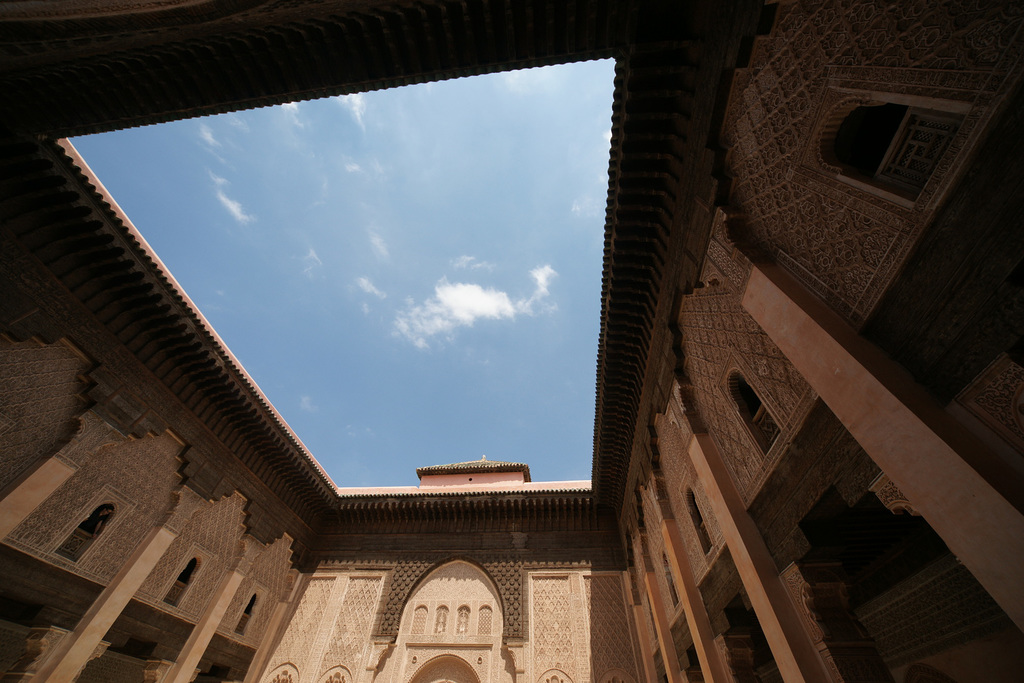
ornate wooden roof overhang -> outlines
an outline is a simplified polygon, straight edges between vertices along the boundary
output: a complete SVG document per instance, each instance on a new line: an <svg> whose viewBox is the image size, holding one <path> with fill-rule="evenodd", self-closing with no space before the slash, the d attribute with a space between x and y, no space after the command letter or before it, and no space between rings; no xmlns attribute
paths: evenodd
<svg viewBox="0 0 1024 683"><path fill-rule="evenodd" d="M484 473L522 472L526 483L531 481L529 465L522 463L499 461L478 460L417 468L416 473L419 478L431 475L461 474Z"/></svg>
<svg viewBox="0 0 1024 683"><path fill-rule="evenodd" d="M458 492L391 495L340 496L331 519L326 520L325 528L334 533L429 533L434 532L451 533L453 529L475 533L498 532L541 532L606 530L607 525L601 523L597 504L590 489L567 489L561 490L521 492Z"/></svg>
<svg viewBox="0 0 1024 683"><path fill-rule="evenodd" d="M290 101L538 65L609 56L617 57L597 377L593 491L599 503L617 506L622 499L637 432L651 402L650 377L665 374L649 360L668 320L664 281L693 282L707 236L688 222L690 189L707 144L718 79L760 3L753 0L732 4L667 0L486 0L382 2L344 0L253 2L223 0L205 5L206 11L132 13L61 20L7 21L0 11L0 122L19 133L55 136L107 130ZM204 406L227 424L248 419L244 408L229 410L239 393L207 346L194 344L187 314L140 290L125 301L135 319L161 329L178 341L165 345L169 365L180 360L188 371L206 371L211 401L224 400L227 412ZM72 229L50 224L51 258L59 260L58 249L103 251L111 237L82 217ZM93 291L134 291L134 268L126 268L127 279L110 280ZM33 167L37 160L15 151L11 168ZM262 407L258 425L272 424L269 407ZM680 38L704 33L700 43ZM292 478L308 476L301 466ZM117 271L112 258L109 278Z"/></svg>

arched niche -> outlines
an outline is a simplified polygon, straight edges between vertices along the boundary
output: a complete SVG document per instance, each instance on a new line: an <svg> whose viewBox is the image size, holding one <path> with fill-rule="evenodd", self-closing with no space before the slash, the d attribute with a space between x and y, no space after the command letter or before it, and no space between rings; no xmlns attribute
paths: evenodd
<svg viewBox="0 0 1024 683"><path fill-rule="evenodd" d="M537 683L574 683L572 678L565 672L559 669L549 669L540 675L537 680Z"/></svg>
<svg viewBox="0 0 1024 683"><path fill-rule="evenodd" d="M403 607L393 655L375 677L375 683L433 683L444 681L455 683L512 683L514 676L508 674L502 654L502 622L503 607L497 584L481 566L467 560L452 559L427 572L411 591Z"/></svg>
<svg viewBox="0 0 1024 683"><path fill-rule="evenodd" d="M354 680L349 670L343 666L337 666L330 669L323 674L320 679L320 683L354 683Z"/></svg>
<svg viewBox="0 0 1024 683"><path fill-rule="evenodd" d="M418 670L411 679L409 683L481 683L480 679L470 665L461 657L454 655L441 655L431 659Z"/></svg>
<svg viewBox="0 0 1024 683"><path fill-rule="evenodd" d="M441 641L453 641L459 637L470 637L484 635L488 637L499 636L502 622L502 605L496 584L481 567L465 560L454 560L439 566L427 574L411 592L404 607L399 631L403 635L440 637ZM470 611L467 632L457 634L458 618L458 609L468 607ZM491 613L487 621L492 625L485 634L479 634L479 614L482 609ZM438 630L438 610L448 613L442 630ZM421 620L426 628L419 627Z"/></svg>

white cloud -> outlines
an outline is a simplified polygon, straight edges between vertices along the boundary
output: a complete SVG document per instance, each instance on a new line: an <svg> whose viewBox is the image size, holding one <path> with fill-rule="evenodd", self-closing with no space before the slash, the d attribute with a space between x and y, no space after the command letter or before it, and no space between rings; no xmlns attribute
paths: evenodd
<svg viewBox="0 0 1024 683"><path fill-rule="evenodd" d="M230 184L228 180L216 174L208 169L209 176L214 185L216 197L220 202L232 215L238 221L243 224L253 221L255 217L245 212L240 202L230 198L226 195L223 189L226 185Z"/></svg>
<svg viewBox="0 0 1024 683"><path fill-rule="evenodd" d="M495 264L489 262L477 260L475 256L463 255L451 261L453 267L457 269L483 270L491 271L495 268Z"/></svg>
<svg viewBox="0 0 1024 683"><path fill-rule="evenodd" d="M380 290L366 277L361 277L356 280L358 287L367 294L371 294L381 299L386 298L386 293Z"/></svg>
<svg viewBox="0 0 1024 683"><path fill-rule="evenodd" d="M284 111L290 123L297 127L304 127L304 123L299 119L299 104L296 102L281 104L282 111Z"/></svg>
<svg viewBox="0 0 1024 683"><path fill-rule="evenodd" d="M536 94L546 92L551 92L557 89L563 77L559 69L550 67L539 67L506 72L502 74L502 81L507 89L514 94L519 95Z"/></svg>
<svg viewBox="0 0 1024 683"><path fill-rule="evenodd" d="M308 276L312 277L315 269L322 266L322 262L313 248L310 248L308 253L303 259L305 265L303 272Z"/></svg>
<svg viewBox="0 0 1024 683"><path fill-rule="evenodd" d="M366 108L366 102L363 94L359 93L347 95L339 96L335 99L345 108L347 108L361 129L365 131L365 124L363 118Z"/></svg>
<svg viewBox="0 0 1024 683"><path fill-rule="evenodd" d="M574 200L571 209L572 214L579 217L597 218L603 215L604 206L601 201L592 196L589 196Z"/></svg>
<svg viewBox="0 0 1024 683"><path fill-rule="evenodd" d="M254 220L254 216L246 213L242 207L241 203L226 196L222 190L216 189L216 196L221 203L232 215L238 222L245 224Z"/></svg>
<svg viewBox="0 0 1024 683"><path fill-rule="evenodd" d="M301 396L301 397L299 406L301 410L312 413L318 413L319 407L313 403L312 397L305 395Z"/></svg>
<svg viewBox="0 0 1024 683"><path fill-rule="evenodd" d="M344 167L346 171L350 173L355 172L361 172L362 170L361 166L357 163L353 161L346 161Z"/></svg>
<svg viewBox="0 0 1024 683"><path fill-rule="evenodd" d="M382 237L375 231L371 230L369 234L370 243L373 250L379 259L387 259L389 256L388 246Z"/></svg>
<svg viewBox="0 0 1024 683"><path fill-rule="evenodd" d="M550 281L558 274L548 264L529 271L535 285L535 290L529 298L512 300L506 292L470 283L449 283L445 277L435 287L434 296L418 306L412 299L407 301L407 308L396 316L394 325L396 334L406 337L418 348L429 348L428 339L440 335L450 338L457 327L471 326L479 319L493 320L512 319L521 314L533 315L537 304L549 296ZM553 310L553 305L544 310Z"/></svg>
<svg viewBox="0 0 1024 683"><path fill-rule="evenodd" d="M220 147L221 143L216 139L210 127L204 123L199 123L199 133L200 139L208 145L214 147Z"/></svg>

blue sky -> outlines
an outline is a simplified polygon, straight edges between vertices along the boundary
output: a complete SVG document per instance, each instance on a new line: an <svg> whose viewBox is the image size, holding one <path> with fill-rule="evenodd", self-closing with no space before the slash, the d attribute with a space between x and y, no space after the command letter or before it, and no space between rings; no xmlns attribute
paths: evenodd
<svg viewBox="0 0 1024 683"><path fill-rule="evenodd" d="M488 457L529 463L534 480L589 479L592 454L596 356L614 63L605 60L449 81L313 101L78 138L73 143L256 382L339 486L415 485L415 467Z"/></svg>

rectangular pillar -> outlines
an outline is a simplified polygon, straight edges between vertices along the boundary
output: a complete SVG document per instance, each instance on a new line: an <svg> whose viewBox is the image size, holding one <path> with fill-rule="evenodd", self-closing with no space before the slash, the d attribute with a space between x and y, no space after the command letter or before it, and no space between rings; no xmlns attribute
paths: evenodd
<svg viewBox="0 0 1024 683"><path fill-rule="evenodd" d="M656 577L652 571L646 571L643 576L650 606L664 665L669 683L685 683L686 679L681 670L669 622L664 608L664 604Z"/></svg>
<svg viewBox="0 0 1024 683"><path fill-rule="evenodd" d="M144 581L177 534L164 526L155 526L138 545L121 569L104 589L83 616L73 631L51 650L40 665L35 679L35 683L67 683L75 678L86 665L106 633Z"/></svg>
<svg viewBox="0 0 1024 683"><path fill-rule="evenodd" d="M743 296L742 304L868 454L906 496L948 546L1020 628L1024 629L1024 494L1024 483L1013 469L945 411L910 374L857 332L778 265L755 263Z"/></svg>
<svg viewBox="0 0 1024 683"><path fill-rule="evenodd" d="M714 642L715 637L705 603L698 587L675 519L662 519L661 527L664 544L676 585L678 587L685 614L705 681L709 683L731 683L733 679L728 666Z"/></svg>
<svg viewBox="0 0 1024 683"><path fill-rule="evenodd" d="M52 457L45 460L13 486L0 502L0 539L4 538L76 471L74 467L57 457Z"/></svg>
<svg viewBox="0 0 1024 683"><path fill-rule="evenodd" d="M787 683L831 683L824 664L804 631L800 616L791 601L764 540L746 509L742 499L714 442L709 434L695 434L690 444L689 453L709 500L743 584L782 676Z"/></svg>
<svg viewBox="0 0 1024 683"><path fill-rule="evenodd" d="M642 604L634 604L631 585L632 583L629 571L624 571L623 576L624 596L626 597L625 604L631 605L641 653L639 653L642 663L645 676L648 683L657 683L656 669L653 657L653 645L652 634L649 633Z"/></svg>
<svg viewBox="0 0 1024 683"><path fill-rule="evenodd" d="M231 601L244 576L241 572L233 570L226 573L203 613L193 628L189 637L164 679L168 683L189 683L194 677L196 668L220 624Z"/></svg>

